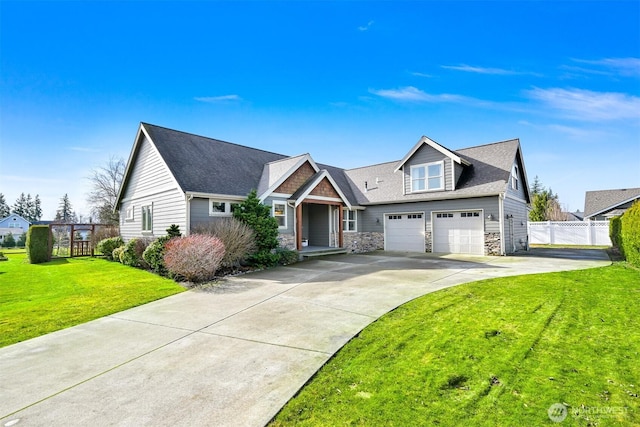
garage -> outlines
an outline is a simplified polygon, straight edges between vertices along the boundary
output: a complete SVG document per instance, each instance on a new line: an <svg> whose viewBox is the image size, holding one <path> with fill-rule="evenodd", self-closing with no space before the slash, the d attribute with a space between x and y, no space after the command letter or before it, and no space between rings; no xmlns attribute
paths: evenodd
<svg viewBox="0 0 640 427"><path fill-rule="evenodd" d="M385 237L385 250L392 251L425 252L425 224L424 213L404 213L400 214L389 214L385 215L384 223Z"/></svg>
<svg viewBox="0 0 640 427"><path fill-rule="evenodd" d="M484 255L484 224L482 211L465 211L461 212L432 212L433 224L433 252L446 253L454 253Z"/></svg>

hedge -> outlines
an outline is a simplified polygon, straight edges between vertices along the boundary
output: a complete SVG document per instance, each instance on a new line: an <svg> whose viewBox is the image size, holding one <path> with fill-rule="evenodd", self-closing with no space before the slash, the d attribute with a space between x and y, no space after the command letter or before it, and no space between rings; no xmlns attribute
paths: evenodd
<svg viewBox="0 0 640 427"><path fill-rule="evenodd" d="M26 249L27 257L30 263L35 264L46 262L51 260L53 248L53 236L50 227L47 225L32 225L27 232L26 245Z"/></svg>
<svg viewBox="0 0 640 427"><path fill-rule="evenodd" d="M621 227L622 225L621 216L611 218L609 225L609 235L613 246L619 250L621 254L623 254L623 250L621 238Z"/></svg>
<svg viewBox="0 0 640 427"><path fill-rule="evenodd" d="M621 218L621 230L620 234L621 238L621 250L627 261L631 264L637 267L640 267L640 201L636 201L623 215Z"/></svg>

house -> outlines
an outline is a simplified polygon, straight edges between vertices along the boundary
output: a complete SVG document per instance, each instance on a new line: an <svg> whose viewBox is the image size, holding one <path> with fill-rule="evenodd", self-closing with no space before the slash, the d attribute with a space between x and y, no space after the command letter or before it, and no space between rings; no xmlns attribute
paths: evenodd
<svg viewBox="0 0 640 427"><path fill-rule="evenodd" d="M585 195L585 199L584 220L607 220L613 217L622 215L635 201L640 200L640 188L631 188L627 189L620 189L591 191L587 191Z"/></svg>
<svg viewBox="0 0 640 427"><path fill-rule="evenodd" d="M133 144L116 204L120 212L120 229L124 240L142 236L154 237L164 235L168 225L177 224L185 234L199 224L231 216L233 205L242 201L253 188L263 203L270 206L279 226L280 246L301 250L306 246L340 247L357 253L378 249L423 252L441 252L500 255L524 249L527 244L527 218L530 200L529 187L519 140L515 139L453 151L426 137L422 137L401 160L348 170L316 163L309 153L292 157L148 124L141 123Z"/></svg>
<svg viewBox="0 0 640 427"><path fill-rule="evenodd" d="M27 232L31 224L28 220L19 215L15 214L10 214L10 215L0 220L0 244L2 243L8 234L12 234L16 242L22 234Z"/></svg>

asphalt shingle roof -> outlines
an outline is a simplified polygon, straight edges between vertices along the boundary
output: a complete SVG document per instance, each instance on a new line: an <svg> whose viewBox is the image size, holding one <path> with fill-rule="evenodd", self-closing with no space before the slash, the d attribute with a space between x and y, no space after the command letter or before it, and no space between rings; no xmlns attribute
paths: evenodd
<svg viewBox="0 0 640 427"><path fill-rule="evenodd" d="M617 207L619 205L629 200L636 198L640 198L640 188L631 188L627 189L600 190L596 191L587 191L585 195L585 207L584 212L585 218Z"/></svg>
<svg viewBox="0 0 640 427"><path fill-rule="evenodd" d="M183 191L244 196L254 189L263 188L275 179L272 172L290 167L300 156L293 157L183 132L145 123L141 123ZM360 205L473 197L498 194L505 191L513 163L519 147L518 139L456 150L455 153L470 163L465 169L454 191L402 195L402 175L400 171L394 173L398 161L347 170L329 165L318 164L318 168L327 170L342 192L352 205ZM364 187L366 180L368 187L366 192Z"/></svg>

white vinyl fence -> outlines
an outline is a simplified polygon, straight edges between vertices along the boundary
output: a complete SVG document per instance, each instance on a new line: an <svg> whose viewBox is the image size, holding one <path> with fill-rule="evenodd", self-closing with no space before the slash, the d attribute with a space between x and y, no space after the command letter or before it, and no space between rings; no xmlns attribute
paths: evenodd
<svg viewBox="0 0 640 427"><path fill-rule="evenodd" d="M611 241L609 235L609 221L548 221L544 222L528 222L528 226L529 240L530 244L555 244L578 245L602 245L611 246Z"/></svg>

